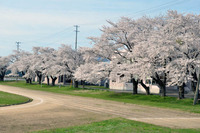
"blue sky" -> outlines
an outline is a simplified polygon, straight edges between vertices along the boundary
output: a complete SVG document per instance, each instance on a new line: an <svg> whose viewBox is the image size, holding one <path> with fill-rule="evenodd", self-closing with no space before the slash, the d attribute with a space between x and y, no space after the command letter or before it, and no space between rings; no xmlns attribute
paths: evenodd
<svg viewBox="0 0 200 133"><path fill-rule="evenodd" d="M87 37L92 36L98 36L101 34L100 30L101 26L106 25L106 20L117 21L120 17L125 16L133 18L138 18L144 16L155 16L161 14L165 14L169 10L176 10L183 13L191 13L200 14L200 0L0 0L0 56L5 56L11 54L16 48L15 42L18 41L22 42L19 48L23 50L31 51L33 46L38 46L58 48L62 44L70 44L74 49L75 35L75 29L74 25L80 25L78 36L78 46L86 46L91 47L87 38Z"/></svg>

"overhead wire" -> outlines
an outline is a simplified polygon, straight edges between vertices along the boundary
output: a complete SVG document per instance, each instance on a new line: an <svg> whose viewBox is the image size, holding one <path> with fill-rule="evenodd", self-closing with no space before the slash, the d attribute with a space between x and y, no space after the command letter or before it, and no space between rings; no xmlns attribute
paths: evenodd
<svg viewBox="0 0 200 133"><path fill-rule="evenodd" d="M53 33L41 38L29 41L22 42L25 43L38 43L38 41L47 39L51 37L56 37L54 36L60 35L60 34L70 30L71 32L71 28L74 28L72 26L65 28L57 32Z"/></svg>
<svg viewBox="0 0 200 133"><path fill-rule="evenodd" d="M186 0L177 0L175 1L173 0L168 2L152 7L142 10L134 12L135 13L126 14L126 16L139 14L142 13L146 12L147 13L151 13L148 11L153 11L151 10L155 11L160 10L160 8L164 9L162 8L167 8L169 6L173 6L181 3Z"/></svg>
<svg viewBox="0 0 200 133"><path fill-rule="evenodd" d="M128 16L135 17L133 16L139 14L143 13L147 13L147 14L154 11L160 10L160 8L167 8L167 7L179 4L184 1L186 0L175 0L177 1L172 0L172 1L167 2L153 7L137 11L132 13L126 14L126 16ZM71 29L72 27L73 29L73 26L69 26L71 27L68 27L62 30L51 34L41 38L34 40L30 41L26 41L23 43L39 43L38 41L44 40L52 37L52 36L54 37ZM87 23L85 24L81 24L84 25L91 25L96 23ZM48 44L52 44L60 41L55 41L50 43L45 43ZM119 16L118 17L114 17L111 19L115 18L119 18Z"/></svg>

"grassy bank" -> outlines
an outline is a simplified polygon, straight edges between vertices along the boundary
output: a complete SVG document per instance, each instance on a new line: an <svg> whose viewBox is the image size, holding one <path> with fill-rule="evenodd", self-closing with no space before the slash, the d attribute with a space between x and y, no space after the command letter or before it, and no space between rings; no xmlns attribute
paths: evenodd
<svg viewBox="0 0 200 133"><path fill-rule="evenodd" d="M128 120L119 118L115 118L115 119L106 120L101 122L95 122L90 124L78 126L73 127L56 129L50 130L46 130L34 132L32 133L128 133L132 132L137 133L172 133L170 132L177 133L196 133L200 132L200 129L172 129L168 128L145 123Z"/></svg>
<svg viewBox="0 0 200 133"><path fill-rule="evenodd" d="M31 99L29 99L29 98L17 95L4 92L1 92L0 90L0 107L5 106L14 105L24 103L31 101Z"/></svg>
<svg viewBox="0 0 200 133"><path fill-rule="evenodd" d="M36 90L45 91L49 92L65 94L79 96L86 97L97 98L101 99L117 101L121 102L128 103L143 105L158 107L174 109L177 109L190 112L199 113L200 113L200 105L192 106L193 101L192 99L188 99L178 100L177 98L173 97L166 97L164 98L157 95L148 95L150 96L143 95L137 94L139 95L134 95L127 93L121 93L109 92L109 90L90 90L79 88L73 88L62 86L60 88L57 86L52 86L32 84L33 85L27 84L24 82L0 82L0 84L5 85L7 85L19 87Z"/></svg>

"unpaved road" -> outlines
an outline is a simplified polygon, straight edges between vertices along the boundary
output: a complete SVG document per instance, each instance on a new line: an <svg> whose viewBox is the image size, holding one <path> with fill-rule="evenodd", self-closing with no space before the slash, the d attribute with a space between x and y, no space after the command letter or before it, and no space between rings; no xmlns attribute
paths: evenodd
<svg viewBox="0 0 200 133"><path fill-rule="evenodd" d="M168 127L175 128L200 128L200 114L186 113L181 111L177 111L168 109L164 109L152 107L142 106L131 104L126 104L119 102L110 101L91 98L87 98L74 96L65 95L25 89L0 85L0 91L4 91L29 97L35 100L31 103L19 105L4 107L0 107L0 133L8 132L17 133L46 129L54 128L65 127L98 121L109 119L115 117L121 117L129 119Z"/></svg>

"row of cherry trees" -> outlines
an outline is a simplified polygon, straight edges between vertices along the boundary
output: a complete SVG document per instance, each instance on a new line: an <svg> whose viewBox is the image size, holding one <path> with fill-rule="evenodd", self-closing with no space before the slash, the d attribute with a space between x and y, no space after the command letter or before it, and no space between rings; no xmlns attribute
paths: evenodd
<svg viewBox="0 0 200 133"><path fill-rule="evenodd" d="M54 48L44 47L33 47L32 51L34 51L31 53L23 51L17 52L19 51L15 51L15 53L9 56L10 61L13 60L7 68L13 72L9 75L14 75L19 72L23 74L23 76L26 80L27 83L31 83L34 78L37 77L39 82L40 85L42 81L42 78L47 78L47 82L49 86L49 78L51 78L52 84L53 85L55 85L55 81L57 80L58 76L64 75L68 77L69 78L73 78L73 74L78 66L80 66L80 64L84 64L82 62L83 60L81 55L80 52L73 50L70 46L66 45L62 45L58 50L52 49Z"/></svg>
<svg viewBox="0 0 200 133"><path fill-rule="evenodd" d="M50 48L34 47L32 53L26 52L24 51L18 52L8 57L1 57L0 59L1 71L0 80L2 73L5 73L6 69L11 69L13 73L19 72L23 73L28 83L36 76L38 77L40 82L41 82L42 77L52 78L53 86L58 76L63 75L81 81L85 81L93 83L97 83L103 80L115 79L121 77L122 82L131 81L133 84L133 94L137 94L137 87L139 82L145 89L147 94L150 94L149 87L143 83L144 78L151 77L157 84L161 91L161 96L166 96L166 86L175 85L179 87L179 98L184 98L184 87L186 83L191 82L195 91L195 89L197 78L196 69L199 65L200 53L200 16L191 14L180 14L175 11L168 11L167 15L154 17L155 18L143 17L138 19L134 19L123 17L117 22L108 21L109 26L103 26L101 30L102 32L101 37L89 37L93 45L91 48L83 47L76 51L67 45L63 45L57 50Z"/></svg>
<svg viewBox="0 0 200 133"><path fill-rule="evenodd" d="M92 81L106 77L111 79L119 77L123 77L123 81L132 81L133 85L133 93L137 95L137 86L139 82L145 89L147 94L149 94L149 87L144 84L143 81L146 77L151 77L158 85L161 91L161 96L166 96L166 86L176 85L179 89L179 98L184 98L184 87L186 83L191 82L193 86L192 88L195 90L196 80L197 82L196 70L199 65L200 57L200 15L186 14L180 14L175 11L168 11L167 15L152 18L144 17L136 20L124 17L117 22L116 23L109 21L110 26L103 26L101 30L102 32L101 37L90 37L93 44L93 48L88 48L84 52L89 54L86 58L92 57L102 61L97 63L96 64L95 60L87 62L79 67L75 73L75 77L80 80ZM106 58L107 62L104 62Z"/></svg>

